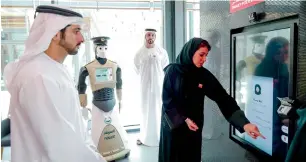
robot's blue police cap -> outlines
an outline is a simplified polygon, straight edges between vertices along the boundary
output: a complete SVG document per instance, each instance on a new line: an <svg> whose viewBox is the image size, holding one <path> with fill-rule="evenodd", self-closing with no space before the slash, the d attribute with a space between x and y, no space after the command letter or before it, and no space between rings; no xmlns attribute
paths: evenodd
<svg viewBox="0 0 306 162"><path fill-rule="evenodd" d="M80 13L74 12L74 11L63 8L55 7L57 6L44 5L41 5L37 6L37 7L35 11L34 18L36 17L36 12L41 13L48 13L60 15L68 17L78 17L83 18L83 17Z"/></svg>
<svg viewBox="0 0 306 162"><path fill-rule="evenodd" d="M108 44L108 40L111 38L104 36L100 36L102 37L95 37L90 40L94 40L93 41L94 44L99 46L100 45L107 46Z"/></svg>
<svg viewBox="0 0 306 162"><path fill-rule="evenodd" d="M257 43L264 44L267 37L268 36L262 35L256 35L252 37L251 36L251 40L255 43Z"/></svg>

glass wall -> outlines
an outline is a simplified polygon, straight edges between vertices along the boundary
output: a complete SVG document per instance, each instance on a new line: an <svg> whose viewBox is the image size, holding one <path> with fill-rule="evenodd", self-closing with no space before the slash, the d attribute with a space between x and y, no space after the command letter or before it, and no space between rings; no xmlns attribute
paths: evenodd
<svg viewBox="0 0 306 162"><path fill-rule="evenodd" d="M7 91L3 81L3 76L2 76L4 68L8 63L16 60L23 53L24 49L24 43L27 37L28 33L28 26L29 24L27 14L28 13L34 10L30 8L1 8L1 64L1 79L0 83L1 87L0 99L1 113L1 118L2 120L6 118L8 114L9 98L11 97Z"/></svg>
<svg viewBox="0 0 306 162"><path fill-rule="evenodd" d="M65 63L77 85L79 72L80 68L94 59L93 43L90 38L100 36L107 36L111 38L109 42L109 54L108 58L118 63L122 70L123 88L123 106L121 116L122 121L124 125L132 125L139 124L140 108L139 78L134 71L133 58L137 51L144 43L144 28L155 28L158 30L156 43L163 46L163 24L162 3L159 1L152 2L148 1L131 2L127 1L117 2L119 1L109 2L83 1L56 1L58 4L72 7L83 15L86 21L86 27L83 32L85 40L79 51L78 55L66 57ZM52 1L23 1L20 3L10 0L2 0L1 17L2 21L1 44L1 105L2 119L7 117L10 96L4 85L2 76L3 70L7 63L14 61L24 52L24 43L27 37L30 25L33 21L33 5L44 4L50 4ZM92 97L89 85L87 89L88 100L91 101ZM91 107L90 101L88 106Z"/></svg>
<svg viewBox="0 0 306 162"><path fill-rule="evenodd" d="M186 27L186 41L194 37L200 37L200 1L198 0L187 0L185 4L186 24L188 24L184 27Z"/></svg>

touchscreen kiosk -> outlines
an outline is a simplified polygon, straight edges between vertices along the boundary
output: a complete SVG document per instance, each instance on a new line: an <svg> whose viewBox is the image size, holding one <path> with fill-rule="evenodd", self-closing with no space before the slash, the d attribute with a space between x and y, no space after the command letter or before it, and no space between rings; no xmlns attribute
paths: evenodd
<svg viewBox="0 0 306 162"><path fill-rule="evenodd" d="M263 135L266 139L261 138L253 139L244 133L242 134L231 126L230 138L266 156L273 157L277 159L284 159L286 155L289 143L288 139L291 129L289 119L281 117L277 111L281 104L279 98L292 97L293 86L294 48L294 39L295 26L291 23L286 24L268 25L245 29L241 32L232 34L232 44L231 77L231 91L238 104L245 113L250 122L256 124Z"/></svg>

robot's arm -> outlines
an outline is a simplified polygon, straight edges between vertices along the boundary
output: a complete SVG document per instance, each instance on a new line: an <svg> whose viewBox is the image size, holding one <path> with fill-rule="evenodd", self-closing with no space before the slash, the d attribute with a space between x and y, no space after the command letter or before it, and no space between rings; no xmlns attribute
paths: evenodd
<svg viewBox="0 0 306 162"><path fill-rule="evenodd" d="M121 69L122 68L118 67L116 73L117 82L116 85L116 92L119 103L119 111L120 113L121 109L122 104L121 106L122 96L122 80Z"/></svg>
<svg viewBox="0 0 306 162"><path fill-rule="evenodd" d="M77 87L79 95L80 103L82 107L86 107L87 105L87 97L86 92L87 86L85 81L87 76L89 75L88 70L87 71L86 67L82 67L80 70L79 78L78 82L78 86Z"/></svg>
<svg viewBox="0 0 306 162"><path fill-rule="evenodd" d="M117 82L116 85L116 91L119 102L121 102L122 98L122 80L121 69L122 68L118 67L116 73Z"/></svg>

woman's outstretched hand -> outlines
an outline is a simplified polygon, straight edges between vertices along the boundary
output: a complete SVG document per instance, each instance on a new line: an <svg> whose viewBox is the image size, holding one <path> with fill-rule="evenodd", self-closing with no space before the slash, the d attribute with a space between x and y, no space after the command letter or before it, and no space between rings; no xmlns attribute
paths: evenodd
<svg viewBox="0 0 306 162"><path fill-rule="evenodd" d="M244 124L244 128L245 132L248 132L246 133L254 139L257 139L257 137L261 137L261 138L265 139L265 138L260 132L257 126L253 124L250 123L245 125Z"/></svg>
<svg viewBox="0 0 306 162"><path fill-rule="evenodd" d="M195 131L199 130L198 129L198 126L191 120L188 118L184 121L187 123L187 124L190 130Z"/></svg>

